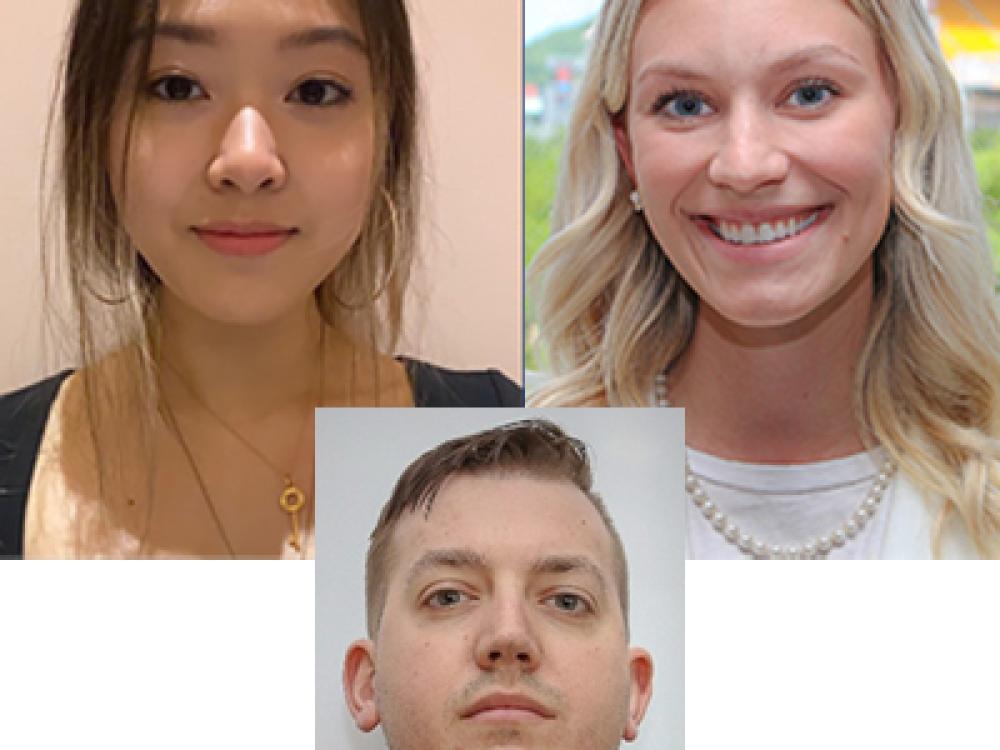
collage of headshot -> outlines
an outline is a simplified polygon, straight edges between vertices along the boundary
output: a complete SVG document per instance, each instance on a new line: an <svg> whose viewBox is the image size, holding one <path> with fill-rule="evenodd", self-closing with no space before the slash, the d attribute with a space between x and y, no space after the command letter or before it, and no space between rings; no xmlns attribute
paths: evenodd
<svg viewBox="0 0 1000 750"><path fill-rule="evenodd" d="M693 694L701 716L736 708L692 688L691 643L725 623L724 639L790 621L798 586L819 576L801 561L908 561L830 565L833 576L892 593L949 568L981 593L1000 581L1000 103L1000 0L55 0L34 4L2 0L3 184L0 237L0 561L0 571L57 603L61 560L102 560L96 578L163 568L253 580L275 620L218 622L198 648L225 645L224 629L257 627L277 660L283 638L304 637L314 658L296 658L272 720L302 727L317 747L342 750L683 749ZM745 680L750 704L770 705L725 639L697 678ZM783 671L800 659L778 627L752 647ZM269 607L267 576L306 581L314 596ZM25 718L19 747L60 747L61 728ZM100 609L85 619L98 645L130 621ZM843 621L830 619L797 639L829 646ZM943 627L901 613L896 624L917 640ZM727 608L739 593L760 592L761 611ZM956 628L1000 621L969 611ZM12 612L34 609L27 594L8 597Z"/></svg>

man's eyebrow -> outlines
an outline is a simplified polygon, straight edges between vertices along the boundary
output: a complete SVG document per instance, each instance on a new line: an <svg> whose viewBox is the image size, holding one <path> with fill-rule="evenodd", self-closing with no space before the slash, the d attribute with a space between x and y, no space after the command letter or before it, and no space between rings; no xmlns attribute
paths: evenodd
<svg viewBox="0 0 1000 750"><path fill-rule="evenodd" d="M481 554L469 548L448 548L444 549L433 549L426 552L411 566L407 578L407 587L411 586L414 579L422 572L428 569L437 567L485 569L488 565L486 558Z"/></svg>
<svg viewBox="0 0 1000 750"><path fill-rule="evenodd" d="M278 44L279 50L298 49L325 44L339 45L344 44L367 55L367 48L361 38L344 26L317 26L293 32L281 38ZM192 45L211 46L217 44L220 36L217 30L209 26L184 22L165 21L157 24L154 31L156 37L171 39Z"/></svg>
<svg viewBox="0 0 1000 750"><path fill-rule="evenodd" d="M797 50L777 60L768 67L769 72L774 73L786 72L831 56L839 57L856 66L861 67L862 63L856 56L835 44L823 43ZM656 61L643 68L639 75L638 82L651 75L664 75L684 80L697 81L711 80L712 76L708 73L693 68L681 62L667 61Z"/></svg>
<svg viewBox="0 0 1000 750"><path fill-rule="evenodd" d="M559 574L580 571L587 572L597 579L602 591L608 591L608 582L600 566L588 557L581 555L551 555L538 558L532 564L529 571L533 574Z"/></svg>

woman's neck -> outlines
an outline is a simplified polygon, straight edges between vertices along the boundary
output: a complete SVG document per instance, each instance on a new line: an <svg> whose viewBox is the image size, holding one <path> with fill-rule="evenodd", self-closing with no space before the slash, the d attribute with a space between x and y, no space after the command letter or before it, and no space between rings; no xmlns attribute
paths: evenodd
<svg viewBox="0 0 1000 750"><path fill-rule="evenodd" d="M668 378L670 405L686 408L687 445L723 458L763 463L801 463L850 455L865 448L854 400L854 373L868 330L872 294L871 265L866 263L855 277L827 303L804 318L777 328L749 328L735 325L704 304L700 310L691 344Z"/></svg>
<svg viewBox="0 0 1000 750"><path fill-rule="evenodd" d="M202 401L218 414L264 417L275 412L291 408L298 410L316 403L322 363L320 344L324 324L312 300L278 319L257 325L228 324L207 319L166 292L161 301L162 338L161 359L164 392L176 410L199 407L198 401Z"/></svg>

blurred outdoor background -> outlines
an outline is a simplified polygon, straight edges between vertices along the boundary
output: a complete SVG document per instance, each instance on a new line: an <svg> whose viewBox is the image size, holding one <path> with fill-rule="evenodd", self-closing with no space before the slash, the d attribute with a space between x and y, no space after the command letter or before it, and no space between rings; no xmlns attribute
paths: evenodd
<svg viewBox="0 0 1000 750"><path fill-rule="evenodd" d="M564 133L585 61L589 32L602 0L525 0L524 111L525 199L525 260L528 265L549 234L549 216L561 156ZM1000 0L924 0L933 18L943 51L963 92L964 116L973 149L994 255L994 267L1000 273ZM532 302L531 286L526 287L525 366L529 370L545 369L542 353L537 351L538 330Z"/></svg>

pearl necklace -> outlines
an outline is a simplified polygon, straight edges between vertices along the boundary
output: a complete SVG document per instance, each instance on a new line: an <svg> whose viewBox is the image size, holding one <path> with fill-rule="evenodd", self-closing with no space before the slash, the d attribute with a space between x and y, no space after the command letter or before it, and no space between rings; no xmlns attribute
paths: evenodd
<svg viewBox="0 0 1000 750"><path fill-rule="evenodd" d="M744 531L710 500L705 490L691 468L689 461L685 458L686 491L692 502L714 529L729 543L734 545L744 555L757 559L817 559L826 557L833 549L842 547L857 536L875 515L893 478L895 466L891 460L885 460L871 488L863 500L849 518L827 534L798 543L783 545L767 543ZM661 373L655 379L655 394L656 406L668 407L665 375Z"/></svg>

